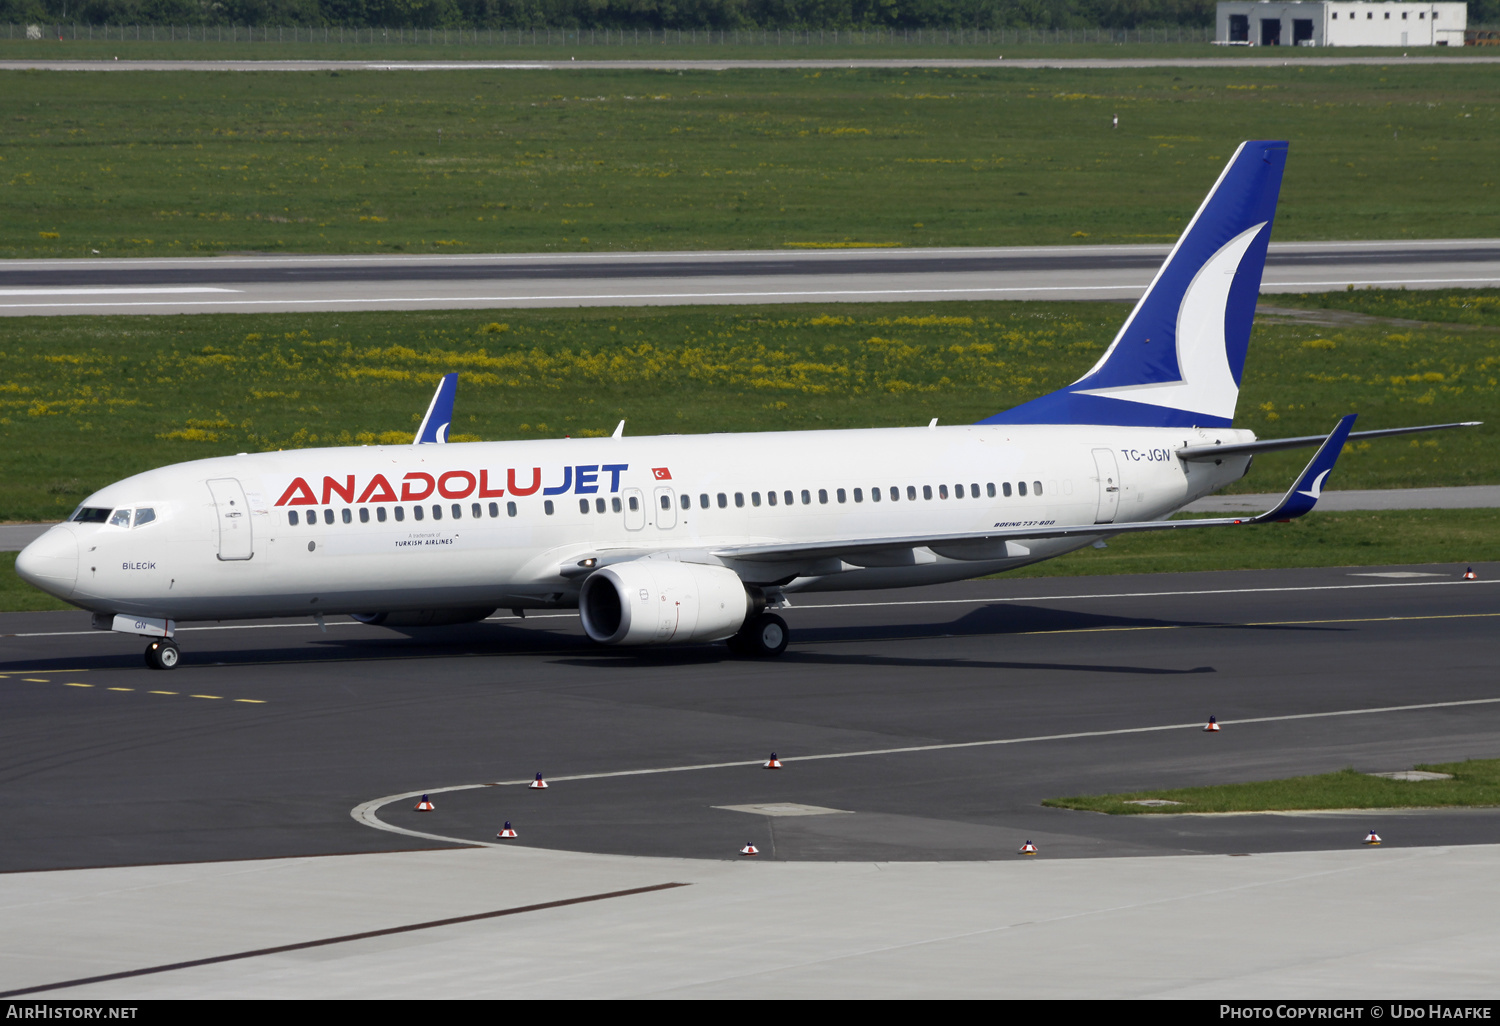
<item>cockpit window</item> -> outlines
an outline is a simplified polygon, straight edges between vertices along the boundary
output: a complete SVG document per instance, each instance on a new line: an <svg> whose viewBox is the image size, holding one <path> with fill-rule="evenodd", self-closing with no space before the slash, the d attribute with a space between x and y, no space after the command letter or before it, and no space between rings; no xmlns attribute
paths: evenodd
<svg viewBox="0 0 1500 1026"><path fill-rule="evenodd" d="M109 520L110 508L96 508L80 507L73 518L74 522L85 523L104 523Z"/></svg>
<svg viewBox="0 0 1500 1026"><path fill-rule="evenodd" d="M154 509L149 507L145 508L139 508L135 510L134 526L138 527L156 520L156 515Z"/></svg>
<svg viewBox="0 0 1500 1026"><path fill-rule="evenodd" d="M130 526L131 512L129 509L121 509L115 511L108 521L111 526L119 526L128 528Z"/></svg>

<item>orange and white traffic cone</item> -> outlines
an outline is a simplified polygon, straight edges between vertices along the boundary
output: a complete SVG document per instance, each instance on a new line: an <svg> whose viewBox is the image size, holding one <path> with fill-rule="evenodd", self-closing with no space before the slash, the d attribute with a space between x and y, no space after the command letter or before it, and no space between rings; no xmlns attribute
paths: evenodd
<svg viewBox="0 0 1500 1026"><path fill-rule="evenodd" d="M766 769L778 769L782 768L782 763L777 757L777 753L772 752L768 761L762 767Z"/></svg>
<svg viewBox="0 0 1500 1026"><path fill-rule="evenodd" d="M1221 729L1217 722L1216 717L1211 715L1207 724L1203 729L1204 732L1219 732Z"/></svg>
<svg viewBox="0 0 1500 1026"><path fill-rule="evenodd" d="M424 794L419 802L415 807L415 811L433 811L435 807L430 800L428 795Z"/></svg>
<svg viewBox="0 0 1500 1026"><path fill-rule="evenodd" d="M546 789L549 785L544 781L542 773L538 772L533 782L528 785L528 789Z"/></svg>
<svg viewBox="0 0 1500 1026"><path fill-rule="evenodd" d="M1368 834L1364 840L1363 843L1367 845L1381 845L1381 839L1377 833L1372 829Z"/></svg>
<svg viewBox="0 0 1500 1026"><path fill-rule="evenodd" d="M506 821L502 830L497 834L497 838L505 839L518 837L517 833L512 827L510 822Z"/></svg>
<svg viewBox="0 0 1500 1026"><path fill-rule="evenodd" d="M758 850L753 844L747 844L738 851L741 856L754 856L759 854Z"/></svg>
<svg viewBox="0 0 1500 1026"><path fill-rule="evenodd" d="M1033 855L1037 854L1037 849L1028 839L1019 850L1017 854L1026 855Z"/></svg>
<svg viewBox="0 0 1500 1026"><path fill-rule="evenodd" d="M1473 566L1468 566L1462 576L1462 579L1467 580L1476 580L1477 576L1472 567Z"/></svg>

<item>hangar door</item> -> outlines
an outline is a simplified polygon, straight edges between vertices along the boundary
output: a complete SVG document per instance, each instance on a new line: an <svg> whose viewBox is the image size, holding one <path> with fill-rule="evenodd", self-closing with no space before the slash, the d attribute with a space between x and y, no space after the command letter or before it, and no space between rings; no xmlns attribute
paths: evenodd
<svg viewBox="0 0 1500 1026"><path fill-rule="evenodd" d="M218 522L219 542L218 559L226 561L251 559L253 554L252 524L243 489L238 479L214 479L207 482L214 500Z"/></svg>

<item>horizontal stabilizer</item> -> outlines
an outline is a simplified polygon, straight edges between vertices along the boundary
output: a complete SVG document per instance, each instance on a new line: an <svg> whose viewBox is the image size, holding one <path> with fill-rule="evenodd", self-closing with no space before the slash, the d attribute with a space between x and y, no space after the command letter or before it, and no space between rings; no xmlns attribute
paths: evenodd
<svg viewBox="0 0 1500 1026"><path fill-rule="evenodd" d="M446 375L441 379L415 438L412 444L447 443L450 426L453 418L458 374L454 372Z"/></svg>
<svg viewBox="0 0 1500 1026"><path fill-rule="evenodd" d="M1279 439L1268 439L1245 443L1186 446L1175 451L1176 457L1186 461L1211 461L1234 455L1253 454L1309 447L1323 444L1325 436L1314 435ZM1384 429L1349 433L1348 441L1403 435L1461 427L1481 426L1483 422L1459 422L1455 423Z"/></svg>

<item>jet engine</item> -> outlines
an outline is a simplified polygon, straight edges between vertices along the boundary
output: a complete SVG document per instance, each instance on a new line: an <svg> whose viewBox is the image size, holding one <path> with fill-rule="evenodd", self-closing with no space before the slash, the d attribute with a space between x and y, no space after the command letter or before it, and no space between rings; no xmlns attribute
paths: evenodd
<svg viewBox="0 0 1500 1026"><path fill-rule="evenodd" d="M585 579L580 594L580 612L585 631L593 641L614 646L716 641L735 635L752 610L752 601L738 575L723 566L674 561L644 559L603 567Z"/></svg>
<svg viewBox="0 0 1500 1026"><path fill-rule="evenodd" d="M355 620L368 625L392 627L414 627L443 626L481 621L494 612L494 607L484 608L472 607L452 609L395 611L348 614Z"/></svg>

